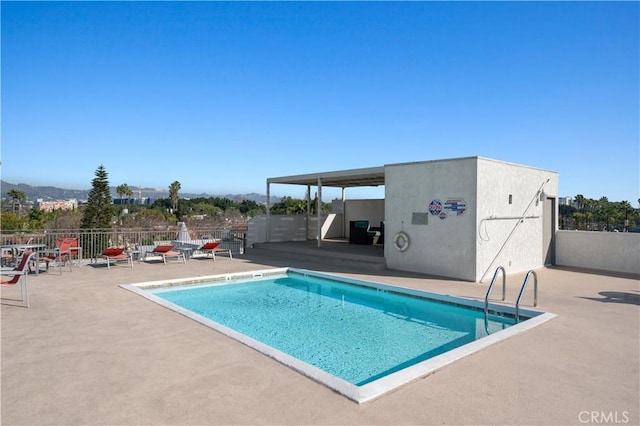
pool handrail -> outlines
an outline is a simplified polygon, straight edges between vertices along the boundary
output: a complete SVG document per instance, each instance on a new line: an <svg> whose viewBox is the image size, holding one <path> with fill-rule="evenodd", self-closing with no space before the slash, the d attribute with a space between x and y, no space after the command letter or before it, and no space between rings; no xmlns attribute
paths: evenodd
<svg viewBox="0 0 640 426"><path fill-rule="evenodd" d="M488 313L488 309L489 297L491 293L497 277L499 271L502 271L502 301L504 301L506 297L506 272L503 266L498 266L495 271L492 279L485 296L484 310L485 318L486 320Z"/></svg>
<svg viewBox="0 0 640 426"><path fill-rule="evenodd" d="M519 321L519 305L524 293L530 275L534 275L534 301L533 306L536 307L537 305L537 291L538 281L536 272L533 270L529 270L526 275L522 285L516 301L515 308L515 320L517 324Z"/></svg>

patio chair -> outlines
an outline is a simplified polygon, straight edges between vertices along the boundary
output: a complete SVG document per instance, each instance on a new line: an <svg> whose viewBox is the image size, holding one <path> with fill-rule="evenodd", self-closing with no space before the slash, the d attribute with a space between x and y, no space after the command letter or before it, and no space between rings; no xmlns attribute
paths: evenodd
<svg viewBox="0 0 640 426"><path fill-rule="evenodd" d="M77 264L79 265L81 260L82 260L82 249L79 245L79 239L76 237L72 237L68 238L70 241L70 259L72 262L75 258Z"/></svg>
<svg viewBox="0 0 640 426"><path fill-rule="evenodd" d="M46 268L48 271L50 262L57 262L61 276L62 274L62 267L64 263L68 263L70 272L72 271L71 266L72 245L75 240L77 243L77 238L61 238L57 240L56 249L49 250L45 250L40 258L40 259L46 263Z"/></svg>
<svg viewBox="0 0 640 426"><path fill-rule="evenodd" d="M109 247L102 252L101 256L106 260L107 264L107 268L110 269L110 264L115 263L119 261L127 261L130 267L133 268L133 261L132 257L130 253L124 253L125 248L117 247Z"/></svg>
<svg viewBox="0 0 640 426"><path fill-rule="evenodd" d="M2 270L1 275L6 276L12 276L11 280L4 280L0 279L0 284L3 286L13 286L20 283L21 287L21 302L23 302L25 307L29 308L29 302L27 284L28 264L32 257L35 253L33 251L27 250L22 255L17 267L12 270Z"/></svg>
<svg viewBox="0 0 640 426"><path fill-rule="evenodd" d="M7 266L13 265L15 259L14 258L14 253L12 249L8 248L2 248L1 251L1 261L0 266L5 267L9 267Z"/></svg>
<svg viewBox="0 0 640 426"><path fill-rule="evenodd" d="M167 265L166 258L175 258L182 259L183 263L186 263L186 259L184 253L179 251L175 251L173 245L159 245L154 247L153 251L145 253L145 261L148 254L152 255L161 256L164 264Z"/></svg>
<svg viewBox="0 0 640 426"><path fill-rule="evenodd" d="M215 262L216 258L215 257L216 253L220 254L224 254L228 255L231 260L232 258L232 254L231 249L223 248L219 248L221 242L208 242L201 246L198 250L205 253L211 253L213 259Z"/></svg>

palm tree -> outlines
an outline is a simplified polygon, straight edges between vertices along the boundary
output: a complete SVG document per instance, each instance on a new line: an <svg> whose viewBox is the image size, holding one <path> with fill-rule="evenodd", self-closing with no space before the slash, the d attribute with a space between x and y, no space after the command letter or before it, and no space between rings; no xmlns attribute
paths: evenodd
<svg viewBox="0 0 640 426"><path fill-rule="evenodd" d="M179 190L181 189L181 185L179 181L174 181L169 187L169 196L171 200L172 204L172 208L174 212L177 211L178 202L179 198Z"/></svg>
<svg viewBox="0 0 640 426"><path fill-rule="evenodd" d="M127 184L123 184L116 187L116 192L118 195L120 199L120 203L122 206L122 201L126 191L125 186Z"/></svg>
<svg viewBox="0 0 640 426"><path fill-rule="evenodd" d="M606 230L610 230L610 222L611 210L609 206L608 197L604 196L599 199L594 201L595 215L598 224L602 229ZM604 225L601 224L604 223Z"/></svg>
<svg viewBox="0 0 640 426"><path fill-rule="evenodd" d="M15 214L16 207L16 203L18 206L18 216L20 216L21 209L21 205L23 201L26 201L26 195L23 191L16 189L12 189L7 192L7 195L12 199L13 207L13 211Z"/></svg>
<svg viewBox="0 0 640 426"><path fill-rule="evenodd" d="M584 213L585 201L585 197L581 194L579 194L575 196L575 201L577 210L583 213Z"/></svg>
<svg viewBox="0 0 640 426"><path fill-rule="evenodd" d="M628 212L633 210L631 203L625 200L624 200L620 202L620 207L623 211L624 219L624 230L626 231L628 227L629 224L628 219Z"/></svg>
<svg viewBox="0 0 640 426"><path fill-rule="evenodd" d="M120 198L120 203L122 206L122 201L123 197L127 196L127 200L133 196L133 192L129 186L125 183L121 185L119 185L116 189L117 194Z"/></svg>
<svg viewBox="0 0 640 426"><path fill-rule="evenodd" d="M129 199L133 198L134 194L133 190L125 184L127 192L126 191L125 196Z"/></svg>
<svg viewBox="0 0 640 426"><path fill-rule="evenodd" d="M598 202L591 198L585 198L584 202L586 230L594 230L597 226L597 210Z"/></svg>

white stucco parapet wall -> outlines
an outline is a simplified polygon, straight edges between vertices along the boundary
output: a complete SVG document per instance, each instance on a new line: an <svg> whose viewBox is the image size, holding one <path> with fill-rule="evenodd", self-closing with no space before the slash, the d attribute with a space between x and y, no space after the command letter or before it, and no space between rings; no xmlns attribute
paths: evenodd
<svg viewBox="0 0 640 426"><path fill-rule="evenodd" d="M584 231L558 231L556 242L556 265L632 274L640 275L640 233L627 233Z"/></svg>

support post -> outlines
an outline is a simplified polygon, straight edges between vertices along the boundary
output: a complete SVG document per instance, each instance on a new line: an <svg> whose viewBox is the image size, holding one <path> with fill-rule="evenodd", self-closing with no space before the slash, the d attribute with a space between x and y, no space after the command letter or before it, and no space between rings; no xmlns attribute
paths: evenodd
<svg viewBox="0 0 640 426"><path fill-rule="evenodd" d="M318 178L318 186L317 209L317 247L320 248L322 239L321 236L322 227L321 218L322 196L322 178Z"/></svg>
<svg viewBox="0 0 640 426"><path fill-rule="evenodd" d="M270 216L270 183L267 183L266 194L266 231L265 229L266 242L270 242L270 223L271 219Z"/></svg>
<svg viewBox="0 0 640 426"><path fill-rule="evenodd" d="M309 239L310 225L309 227L311 216L311 201L310 197L311 191L311 186L307 184L307 189L305 199L306 197L306 230L305 239Z"/></svg>
<svg viewBox="0 0 640 426"><path fill-rule="evenodd" d="M346 236L346 205L346 188L342 187L341 195L342 209L342 227L341 234L344 239Z"/></svg>

